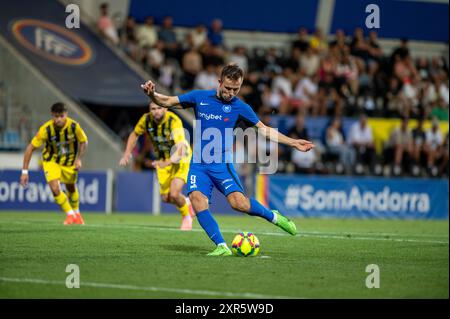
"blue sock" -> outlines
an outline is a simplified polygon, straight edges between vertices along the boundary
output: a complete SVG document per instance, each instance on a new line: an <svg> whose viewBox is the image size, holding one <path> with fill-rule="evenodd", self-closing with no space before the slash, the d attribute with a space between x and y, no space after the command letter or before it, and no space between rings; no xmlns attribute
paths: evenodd
<svg viewBox="0 0 450 319"><path fill-rule="evenodd" d="M219 226L214 218L208 209L205 210L200 212L196 214L198 221L209 237L216 245L225 243L225 241L220 232Z"/></svg>
<svg viewBox="0 0 450 319"><path fill-rule="evenodd" d="M273 222L274 218L274 213L268 209L266 208L253 198L250 198L250 210L249 215L255 216L259 216L269 221L269 222Z"/></svg>

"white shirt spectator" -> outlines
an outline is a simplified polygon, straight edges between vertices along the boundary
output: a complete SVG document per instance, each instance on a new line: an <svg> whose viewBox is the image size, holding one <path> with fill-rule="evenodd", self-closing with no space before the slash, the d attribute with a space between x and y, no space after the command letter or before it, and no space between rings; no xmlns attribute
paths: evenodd
<svg viewBox="0 0 450 319"><path fill-rule="evenodd" d="M274 78L272 85L272 88L274 92L275 92L279 90L283 92L287 97L292 97L293 93L292 83L289 79L282 75L279 75Z"/></svg>
<svg viewBox="0 0 450 319"><path fill-rule="evenodd" d="M196 77L195 82L195 86L197 89L206 90L210 90L215 89L217 88L217 84L218 78L216 74L217 73L211 72L213 73L209 73L206 71L201 71Z"/></svg>
<svg viewBox="0 0 450 319"><path fill-rule="evenodd" d="M297 83L294 93L294 97L302 101L310 101L310 95L313 95L317 94L318 88L317 84L311 81L310 77L305 77Z"/></svg>
<svg viewBox="0 0 450 319"><path fill-rule="evenodd" d="M304 152L299 151L295 149L292 152L292 160L294 164L298 167L303 168L309 168L313 167L316 160L316 157L314 151Z"/></svg>
<svg viewBox="0 0 450 319"><path fill-rule="evenodd" d="M152 47L155 45L158 40L158 35L156 30L154 26L150 26L145 24L141 26L140 26L137 31L137 36L138 42L140 47L146 47L144 46Z"/></svg>
<svg viewBox="0 0 450 319"><path fill-rule="evenodd" d="M443 83L443 84L440 85L439 90L440 95L442 99L443 99L447 106L449 105L449 89L448 85L447 85Z"/></svg>
<svg viewBox="0 0 450 319"><path fill-rule="evenodd" d="M433 150L435 150L442 144L443 140L442 135L439 129L438 128L435 132L431 129L426 132L426 142L430 147Z"/></svg>
<svg viewBox="0 0 450 319"><path fill-rule="evenodd" d="M312 76L316 73L319 68L320 64L320 59L318 55L317 54L313 54L307 55L309 54L303 54L300 59L300 64L301 68L305 69L306 73L306 75L311 76Z"/></svg>
<svg viewBox="0 0 450 319"><path fill-rule="evenodd" d="M233 53L231 53L228 59L228 62L231 63L235 63L240 67L242 68L244 72L247 72L248 68L248 60L246 56L244 55L237 54Z"/></svg>
<svg viewBox="0 0 450 319"><path fill-rule="evenodd" d="M372 130L367 123L363 129L358 121L351 126L347 141L349 145L350 144L356 143L361 144L368 144L373 143L373 135Z"/></svg>
<svg viewBox="0 0 450 319"><path fill-rule="evenodd" d="M158 68L163 64L164 60L165 57L163 52L157 48L152 48L148 53L148 62L152 67L157 68Z"/></svg>
<svg viewBox="0 0 450 319"><path fill-rule="evenodd" d="M207 32L206 28L204 28L200 30L197 28L193 30L192 30L190 34L191 36L193 46L197 49L201 47L205 42L207 39Z"/></svg>
<svg viewBox="0 0 450 319"><path fill-rule="evenodd" d="M119 43L119 38L118 33L111 18L110 17L105 15L106 16L101 16L97 22L97 26L100 31L104 37L111 41L114 45L118 45Z"/></svg>

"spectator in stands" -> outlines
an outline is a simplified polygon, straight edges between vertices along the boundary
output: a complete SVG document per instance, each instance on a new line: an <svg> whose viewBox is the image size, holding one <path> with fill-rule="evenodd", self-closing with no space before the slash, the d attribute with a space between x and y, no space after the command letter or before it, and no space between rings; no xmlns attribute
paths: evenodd
<svg viewBox="0 0 450 319"><path fill-rule="evenodd" d="M271 47L266 50L264 58L264 70L269 72L276 73L281 73L282 71L281 61L280 57L281 53L278 49L274 47Z"/></svg>
<svg viewBox="0 0 450 319"><path fill-rule="evenodd" d="M370 56L369 50L370 48L368 42L365 40L364 35L363 29L359 27L357 27L354 31L352 41L350 45L352 55L361 59L367 64L368 61Z"/></svg>
<svg viewBox="0 0 450 319"><path fill-rule="evenodd" d="M138 43L136 33L137 33L135 20L133 16L129 16L126 20L125 26L121 31L121 40L122 46L124 50L133 60L138 61Z"/></svg>
<svg viewBox="0 0 450 319"><path fill-rule="evenodd" d="M224 64L224 58L222 55L222 51L220 51L220 48L212 46L210 41L208 39L203 45L200 50L200 52L202 56L203 65L204 69L205 69L207 65L219 66Z"/></svg>
<svg viewBox="0 0 450 319"><path fill-rule="evenodd" d="M327 149L329 153L337 155L339 159L340 166L343 166L346 174L351 174L355 164L356 160L356 155L355 151L352 147L345 143L344 134L342 128L342 122L339 117L335 117L331 122L331 123L326 130L326 134L325 141Z"/></svg>
<svg viewBox="0 0 450 319"><path fill-rule="evenodd" d="M102 37L109 42L114 45L119 45L119 41L120 42L118 33L111 18L109 16L108 9L109 7L107 3L102 3L100 6L100 17L97 22L97 27L100 33L101 37Z"/></svg>
<svg viewBox="0 0 450 319"><path fill-rule="evenodd" d="M300 68L304 69L306 73L306 75L311 77L315 75L317 71L318 71L321 64L321 60L319 56L314 50L312 47L308 47L305 53L301 55L300 62Z"/></svg>
<svg viewBox="0 0 450 319"><path fill-rule="evenodd" d="M337 29L335 35L335 39L329 43L329 48L332 49L337 50L342 54L348 52L349 52L350 48L348 41L347 43L345 32L341 29Z"/></svg>
<svg viewBox="0 0 450 319"><path fill-rule="evenodd" d="M409 119L403 116L400 127L394 129L389 138L387 147L385 151L386 156L385 157L390 163L392 158L394 165L394 175L399 176L402 172L406 172L409 167L410 161L413 154L413 137L411 132L408 128Z"/></svg>
<svg viewBox="0 0 450 319"><path fill-rule="evenodd" d="M287 99L287 103L280 108L280 113L285 114L290 114L291 109L290 106L290 100L293 94L293 79L294 75L292 69L288 68L284 68L281 73L277 74L273 79L272 84L272 90L275 92L279 92Z"/></svg>
<svg viewBox="0 0 450 319"><path fill-rule="evenodd" d="M409 46L408 39L404 38L400 40L400 45L394 49L391 55L391 61L395 61L396 56L403 60L405 58L410 56Z"/></svg>
<svg viewBox="0 0 450 319"><path fill-rule="evenodd" d="M449 170L449 132L447 132L446 136L441 146L441 161L439 169L439 175L441 176L445 174L446 174L448 178Z"/></svg>
<svg viewBox="0 0 450 319"><path fill-rule="evenodd" d="M248 58L246 52L246 48L243 46L236 46L233 51L229 56L227 60L228 60L228 63L235 63L243 69L246 74L248 70Z"/></svg>
<svg viewBox="0 0 450 319"><path fill-rule="evenodd" d="M316 165L320 155L319 151L311 152L306 157L299 153L301 152L292 151L290 161L294 164L295 172L298 173L314 173L316 170ZM287 135L292 138L299 139L309 139L308 131L305 125L305 118L303 114L299 113L296 117L296 121L294 126L289 131ZM284 147L283 150L287 150Z"/></svg>
<svg viewBox="0 0 450 319"><path fill-rule="evenodd" d="M287 135L292 138L297 139L302 139L309 140L309 136L308 131L305 125L305 118L304 114L300 113L296 116L296 121L294 126L290 129Z"/></svg>
<svg viewBox="0 0 450 319"><path fill-rule="evenodd" d="M358 67L355 58L346 52L340 55L340 58L336 66L335 73L335 80L338 85L338 90L341 95L347 98L351 98L354 100L359 91L358 72Z"/></svg>
<svg viewBox="0 0 450 319"><path fill-rule="evenodd" d="M163 64L165 60L164 48L164 44L162 41L158 41L154 47L150 49L144 59L145 68L148 69L151 74L156 78L160 76L160 68Z"/></svg>
<svg viewBox="0 0 450 319"><path fill-rule="evenodd" d="M153 16L149 16L145 19L145 23L138 28L137 33L137 38L139 45L140 48L147 48L149 49L155 46L158 40L158 34L154 25L154 20Z"/></svg>
<svg viewBox="0 0 450 319"><path fill-rule="evenodd" d="M318 94L317 75L312 79L306 75L306 70L303 68L301 68L299 74L298 80L294 90L293 96L298 102L298 109L300 113L305 114L310 114L317 115L318 113L317 92Z"/></svg>
<svg viewBox="0 0 450 319"><path fill-rule="evenodd" d="M308 30L304 27L300 27L298 31L297 37L292 43L292 49L296 48L300 50L302 53L306 51L309 46L308 34Z"/></svg>
<svg viewBox="0 0 450 319"><path fill-rule="evenodd" d="M295 166L295 172L301 174L308 173L306 174L311 174L315 173L315 166L318 160L318 157L315 150L312 150L308 152L301 152L295 149L293 149L291 155L291 161Z"/></svg>
<svg viewBox="0 0 450 319"><path fill-rule="evenodd" d="M347 143L355 149L357 155L357 159L356 172L359 174L363 172L363 166L366 165L370 168L373 167L375 159L375 152L373 135L371 127L367 123L367 116L363 113L359 116L359 120L350 127L350 129L347 140Z"/></svg>
<svg viewBox="0 0 450 319"><path fill-rule="evenodd" d="M243 99L247 103L252 106L255 111L255 113L259 113L259 109L261 108L262 104L261 84L259 74L256 72L247 72L245 75L244 80L239 93L239 97Z"/></svg>
<svg viewBox="0 0 450 319"><path fill-rule="evenodd" d="M443 139L441 131L440 132L439 122L437 118L433 118L432 122L432 126L430 130L426 131L426 138L425 151L427 155L427 168L429 172L433 175L437 175L437 171L436 164L438 160L442 154L442 149Z"/></svg>
<svg viewBox="0 0 450 319"><path fill-rule="evenodd" d="M178 50L178 46L177 37L173 27L173 18L170 16L166 16L163 20L162 25L158 33L158 39L164 43L164 49L166 57L177 58Z"/></svg>
<svg viewBox="0 0 450 319"><path fill-rule="evenodd" d="M324 116L327 114L328 108L331 104L339 104L339 95L336 93L334 76L336 67L336 61L332 55L329 54L324 57L320 63L320 68L318 72L319 78L318 89L319 87L317 98L318 103L317 110L317 114L313 113L313 115L319 115ZM303 63L300 64L303 66Z"/></svg>
<svg viewBox="0 0 450 319"><path fill-rule="evenodd" d="M211 27L208 33L208 38L211 43L214 47L220 46L224 46L223 24L220 19L214 19L211 23Z"/></svg>
<svg viewBox="0 0 450 319"><path fill-rule="evenodd" d="M424 118L419 118L417 122L417 126L412 130L412 156L414 164L412 171L413 175L419 175L419 167L423 166L425 167L426 160L425 145L426 138L425 131L423 126L424 122Z"/></svg>
<svg viewBox="0 0 450 319"><path fill-rule="evenodd" d="M316 53L321 54L325 52L328 48L328 44L325 39L324 35L321 29L317 28L314 33L310 40L309 45Z"/></svg>
<svg viewBox="0 0 450 319"><path fill-rule="evenodd" d="M396 77L392 77L389 82L389 86L386 93L385 97L384 106L385 115L388 117L398 116L401 112L403 107L404 102L403 101L403 97L401 93L402 84L400 80Z"/></svg>
<svg viewBox="0 0 450 319"><path fill-rule="evenodd" d="M198 51L197 51L193 45L188 51L184 53L182 60L182 64L183 76L181 77L181 81L180 85L183 90L191 90L194 85L195 79L202 70L202 57Z"/></svg>
<svg viewBox="0 0 450 319"><path fill-rule="evenodd" d="M442 97L438 97L435 102L431 105L431 111L430 116L442 121L448 121L449 119L449 111L448 104L445 103Z"/></svg>
<svg viewBox="0 0 450 319"><path fill-rule="evenodd" d="M195 80L195 85L194 85L196 89L205 90L211 90L217 87L218 76L217 71L214 65L210 64L208 64L205 70L201 71L197 76Z"/></svg>
<svg viewBox="0 0 450 319"><path fill-rule="evenodd" d="M422 56L422 57L417 58L416 63L416 68L422 80L430 80L429 67L428 59L427 58Z"/></svg>
<svg viewBox="0 0 450 319"><path fill-rule="evenodd" d="M265 86L262 96L263 105L268 108L274 113L287 114L289 109L290 103L290 99L281 88L277 87L273 89L269 86Z"/></svg>
<svg viewBox="0 0 450 319"><path fill-rule="evenodd" d="M379 62L382 58L383 54L383 50L382 50L378 40L378 35L376 31L372 30L369 32L368 47L369 55L370 59Z"/></svg>
<svg viewBox="0 0 450 319"><path fill-rule="evenodd" d="M197 27L190 32L192 43L195 49L197 49L197 50L201 48L208 38L208 32L204 24L198 24Z"/></svg>

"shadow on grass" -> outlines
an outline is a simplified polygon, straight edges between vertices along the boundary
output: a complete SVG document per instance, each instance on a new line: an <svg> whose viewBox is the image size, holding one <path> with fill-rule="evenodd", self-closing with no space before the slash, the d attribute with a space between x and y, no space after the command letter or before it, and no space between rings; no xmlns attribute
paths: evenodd
<svg viewBox="0 0 450 319"><path fill-rule="evenodd" d="M178 245L174 244L176 245L162 245L161 248L172 251L187 253L192 254L204 254L208 251L203 247L202 246L186 245Z"/></svg>

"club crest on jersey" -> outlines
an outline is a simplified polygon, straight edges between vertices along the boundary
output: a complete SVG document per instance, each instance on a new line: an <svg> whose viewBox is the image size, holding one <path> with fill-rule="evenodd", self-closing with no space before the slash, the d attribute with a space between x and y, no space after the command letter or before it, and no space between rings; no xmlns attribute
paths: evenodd
<svg viewBox="0 0 450 319"><path fill-rule="evenodd" d="M223 111L226 113L230 113L231 111L231 105L223 105Z"/></svg>

